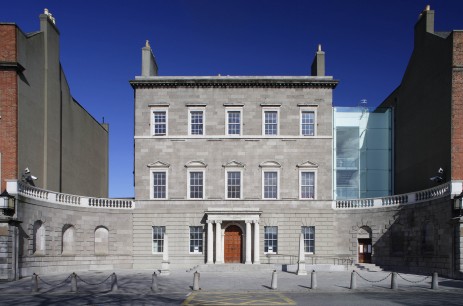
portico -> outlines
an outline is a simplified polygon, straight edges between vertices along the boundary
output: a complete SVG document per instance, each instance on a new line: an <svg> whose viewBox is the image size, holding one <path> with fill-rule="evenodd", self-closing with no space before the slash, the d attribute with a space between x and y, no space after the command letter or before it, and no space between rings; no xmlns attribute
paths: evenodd
<svg viewBox="0 0 463 306"><path fill-rule="evenodd" d="M205 213L207 217L206 221L207 225L207 264L239 263L250 264L260 264L260 235L259 226L260 216L262 212L258 209L244 209L225 208L221 209L208 209Z"/></svg>

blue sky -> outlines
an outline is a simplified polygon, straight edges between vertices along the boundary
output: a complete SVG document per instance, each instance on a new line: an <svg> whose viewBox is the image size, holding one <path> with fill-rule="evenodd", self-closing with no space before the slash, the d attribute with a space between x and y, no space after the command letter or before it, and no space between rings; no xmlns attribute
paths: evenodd
<svg viewBox="0 0 463 306"><path fill-rule="evenodd" d="M428 3L436 11L435 24L436 31L463 30L463 0L423 1L419 0L361 1L352 0L298 1L245 0L224 1L214 0L189 1L165 0L104 1L20 0L3 5L0 11L0 22L15 22L25 33L39 30L39 15L46 7L53 14L61 34L61 61L74 98L81 104L100 122L103 117L110 125L110 197L133 197L133 91L128 82L141 72L141 49L149 39L158 63L159 75L308 75L318 43L326 53L326 73L341 81L334 92L334 106L356 106L361 99L367 99L370 107L376 106L399 84L413 47L413 28L419 14Z"/></svg>

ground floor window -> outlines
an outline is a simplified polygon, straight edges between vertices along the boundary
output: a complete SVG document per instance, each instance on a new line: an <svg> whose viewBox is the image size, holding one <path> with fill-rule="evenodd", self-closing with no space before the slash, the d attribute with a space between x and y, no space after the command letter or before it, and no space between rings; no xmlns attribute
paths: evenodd
<svg viewBox="0 0 463 306"><path fill-rule="evenodd" d="M163 253L164 239L165 230L165 226L153 226L152 229L153 233L153 237L152 252L155 253Z"/></svg>
<svg viewBox="0 0 463 306"><path fill-rule="evenodd" d="M278 249L278 227L274 226L268 226L264 227L264 252L267 253L277 253Z"/></svg>
<svg viewBox="0 0 463 306"><path fill-rule="evenodd" d="M304 236L304 245L305 253L314 253L315 251L315 227L313 226L306 226L302 227L302 232Z"/></svg>
<svg viewBox="0 0 463 306"><path fill-rule="evenodd" d="M190 226L190 245L189 250L190 248L190 253L202 253L203 251L203 227L201 226Z"/></svg>

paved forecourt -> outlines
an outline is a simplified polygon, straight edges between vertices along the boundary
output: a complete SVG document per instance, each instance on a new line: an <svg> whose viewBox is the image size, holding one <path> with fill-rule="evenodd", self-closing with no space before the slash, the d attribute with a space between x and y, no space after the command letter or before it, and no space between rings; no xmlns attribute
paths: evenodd
<svg viewBox="0 0 463 306"><path fill-rule="evenodd" d="M117 288L111 275L113 271L98 271L78 272L75 278L76 282L73 287L71 274L38 275L38 292L33 292L33 282L30 276L15 282L0 284L0 298L4 303L37 305L45 303L49 304L65 302L69 304L96 303L146 303L152 305L246 305L305 305L308 298L322 304L329 303L334 304L339 300L352 305L375 298L379 304L396 305L392 304L412 296L424 298L429 295L433 299L424 299L428 301L445 302L451 305L453 300L461 301L463 281L439 278L439 289L431 289L431 277L426 275L397 274L397 289L391 289L391 272L368 272L358 271L356 278L357 289L351 291L351 271L325 271L315 272L316 288L312 288L310 271L307 276L298 276L292 273L278 271L276 275L276 281L272 282L272 271L240 272L200 272L199 284L200 290L192 291L194 272L174 271L168 276L157 276L153 285L153 271L143 270L120 270L115 272L117 279ZM76 288L78 292L70 292Z"/></svg>

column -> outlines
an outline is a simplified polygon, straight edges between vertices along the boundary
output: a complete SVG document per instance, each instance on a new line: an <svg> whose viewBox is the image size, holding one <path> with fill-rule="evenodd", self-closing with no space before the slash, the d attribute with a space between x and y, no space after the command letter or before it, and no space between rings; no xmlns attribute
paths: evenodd
<svg viewBox="0 0 463 306"><path fill-rule="evenodd" d="M207 264L213 264L213 257L214 253L213 240L214 242L213 235L213 221L211 220L207 220Z"/></svg>
<svg viewBox="0 0 463 306"><path fill-rule="evenodd" d="M246 237L245 235L246 241L246 253L245 264L251 264L251 235L252 237L251 230L251 222L253 221L247 220L245 221L246 225Z"/></svg>
<svg viewBox="0 0 463 306"><path fill-rule="evenodd" d="M214 263L218 264L222 264L224 262L222 253L222 234L221 225L222 221L216 221L216 262Z"/></svg>
<svg viewBox="0 0 463 306"><path fill-rule="evenodd" d="M256 264L260 264L260 239L259 228L259 224L258 220L255 220L254 223L254 258L253 263Z"/></svg>

